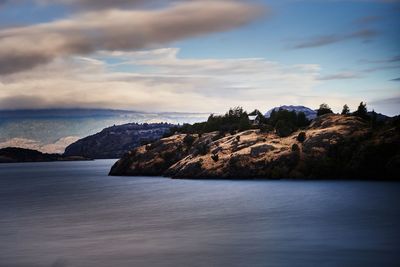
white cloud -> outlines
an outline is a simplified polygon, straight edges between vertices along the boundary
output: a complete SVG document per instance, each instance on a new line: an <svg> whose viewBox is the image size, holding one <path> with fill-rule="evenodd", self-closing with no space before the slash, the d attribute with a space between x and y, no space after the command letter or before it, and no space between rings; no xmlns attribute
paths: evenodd
<svg viewBox="0 0 400 267"><path fill-rule="evenodd" d="M118 51L108 52L102 51L90 57L60 58L49 64L31 70L5 76L0 85L0 108L84 107L119 108L152 111L224 112L229 107L240 105L247 109L257 108L264 110L275 105L304 103L313 107L326 100L326 95L317 95L312 88L321 81L316 80L319 75L319 66L314 64L294 65L285 65L259 58L215 59L185 59L179 57L179 48L163 48L149 51L129 52ZM121 64L125 69L131 69L131 72L120 72ZM119 64L108 64L111 58Z"/></svg>
<svg viewBox="0 0 400 267"><path fill-rule="evenodd" d="M30 69L48 63L57 58L66 56L87 55L99 50L122 50L129 51L150 48L188 38L206 34L234 29L250 22L257 18L263 13L263 9L258 6L234 1L190 1L188 2L172 4L164 8L151 10L109 9L91 11L76 14L68 18L45 23L21 27L0 29L0 74L8 74ZM76 2L88 2L92 3L95 1L72 1Z"/></svg>

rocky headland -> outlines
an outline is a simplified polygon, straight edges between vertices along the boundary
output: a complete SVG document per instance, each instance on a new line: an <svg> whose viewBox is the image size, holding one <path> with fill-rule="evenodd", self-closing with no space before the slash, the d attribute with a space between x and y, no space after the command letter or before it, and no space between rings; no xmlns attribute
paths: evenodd
<svg viewBox="0 0 400 267"><path fill-rule="evenodd" d="M237 179L256 178L279 179L283 178L304 179L399 179L400 163L400 130L394 123L389 122L378 130L372 128L368 122L356 116L331 114L327 114L316 118L310 125L297 130L288 135L283 137L274 130L254 129L225 133L219 131L197 134L176 134L147 145L141 146L132 150L123 156L111 169L110 175L137 176L166 176L174 178L206 178Z"/></svg>

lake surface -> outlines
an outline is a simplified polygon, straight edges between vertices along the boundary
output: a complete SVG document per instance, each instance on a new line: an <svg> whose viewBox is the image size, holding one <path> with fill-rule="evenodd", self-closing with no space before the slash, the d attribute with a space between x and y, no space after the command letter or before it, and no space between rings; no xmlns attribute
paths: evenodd
<svg viewBox="0 0 400 267"><path fill-rule="evenodd" d="M0 164L0 266L51 266L55 267L84 266L116 267L121 266L340 266L400 266L400 183L344 181L243 181L172 180L160 177L108 177L107 173L114 161L110 160L87 162L71 162Z"/></svg>

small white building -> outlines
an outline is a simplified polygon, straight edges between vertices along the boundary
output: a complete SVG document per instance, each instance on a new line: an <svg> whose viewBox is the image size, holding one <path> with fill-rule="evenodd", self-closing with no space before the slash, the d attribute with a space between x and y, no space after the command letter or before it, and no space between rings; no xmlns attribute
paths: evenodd
<svg viewBox="0 0 400 267"><path fill-rule="evenodd" d="M259 115L248 115L249 120L252 125L258 125L260 124L260 120Z"/></svg>

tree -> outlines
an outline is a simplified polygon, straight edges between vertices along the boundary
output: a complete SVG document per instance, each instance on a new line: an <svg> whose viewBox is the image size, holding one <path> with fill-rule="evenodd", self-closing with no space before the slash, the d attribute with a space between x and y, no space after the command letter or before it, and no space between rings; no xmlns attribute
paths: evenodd
<svg viewBox="0 0 400 267"><path fill-rule="evenodd" d="M361 102L358 107L357 110L354 115L355 115L363 119L367 119L369 118L366 106L366 103L362 102Z"/></svg>
<svg viewBox="0 0 400 267"><path fill-rule="evenodd" d="M281 137L285 137L290 135L293 131L293 126L290 122L282 120L280 120L276 123L275 127L276 133Z"/></svg>
<svg viewBox="0 0 400 267"><path fill-rule="evenodd" d="M348 115L350 112L350 110L347 104L346 103L343 107L341 114L344 115Z"/></svg>
<svg viewBox="0 0 400 267"><path fill-rule="evenodd" d="M298 112L297 115L297 123L296 123L298 127L304 127L310 124L310 122L307 118L304 112Z"/></svg>
<svg viewBox="0 0 400 267"><path fill-rule="evenodd" d="M323 105L322 103L317 111L317 116L321 116L321 115L333 113L333 112L329 106L328 104L323 103Z"/></svg>

